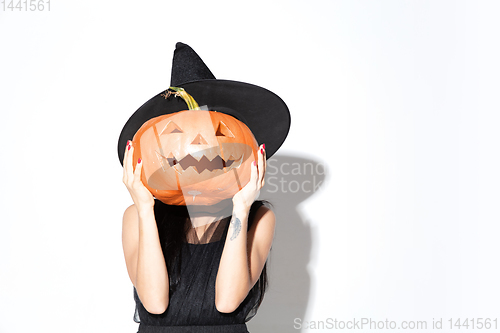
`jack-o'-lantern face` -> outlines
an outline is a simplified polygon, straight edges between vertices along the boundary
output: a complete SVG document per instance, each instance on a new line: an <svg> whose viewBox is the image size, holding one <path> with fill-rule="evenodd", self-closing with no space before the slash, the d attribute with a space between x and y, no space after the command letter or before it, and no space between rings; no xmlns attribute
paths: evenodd
<svg viewBox="0 0 500 333"><path fill-rule="evenodd" d="M231 197L247 184L250 178L251 163L257 159L257 153L258 145L250 129L244 124L233 117L220 112L199 110L187 110L154 118L146 122L135 135L133 140L134 148L134 160L142 158L143 168L141 178L143 183L151 192L154 196L164 203L176 205L212 205Z"/></svg>

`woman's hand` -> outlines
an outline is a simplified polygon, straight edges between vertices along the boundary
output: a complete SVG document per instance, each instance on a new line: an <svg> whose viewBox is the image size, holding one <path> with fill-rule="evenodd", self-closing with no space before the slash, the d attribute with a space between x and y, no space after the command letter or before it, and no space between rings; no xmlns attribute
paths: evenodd
<svg viewBox="0 0 500 333"><path fill-rule="evenodd" d="M258 154L258 159L257 163L253 162L251 170L251 177L249 182L237 193L233 197L233 207L244 207L248 210L252 204L258 197L261 189L264 185L265 181L266 161L265 154L265 144L260 146Z"/></svg>
<svg viewBox="0 0 500 333"><path fill-rule="evenodd" d="M139 212L144 209L151 209L154 205L154 200L153 196L149 190L145 187L141 180L142 161L139 158L134 171L133 164L133 156L134 148L131 141L128 141L126 149L124 156L123 167L124 167L123 174L123 181L127 188L137 209L138 213Z"/></svg>

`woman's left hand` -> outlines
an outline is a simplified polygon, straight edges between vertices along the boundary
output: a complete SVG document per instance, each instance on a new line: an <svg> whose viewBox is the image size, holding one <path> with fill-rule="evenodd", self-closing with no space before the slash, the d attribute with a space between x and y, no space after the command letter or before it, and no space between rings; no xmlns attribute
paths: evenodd
<svg viewBox="0 0 500 333"><path fill-rule="evenodd" d="M258 159L257 163L253 162L251 169L251 177L249 182L238 192L233 196L233 207L244 207L248 209L258 197L261 189L264 185L265 181L266 161L265 148L265 143L259 147L258 155Z"/></svg>

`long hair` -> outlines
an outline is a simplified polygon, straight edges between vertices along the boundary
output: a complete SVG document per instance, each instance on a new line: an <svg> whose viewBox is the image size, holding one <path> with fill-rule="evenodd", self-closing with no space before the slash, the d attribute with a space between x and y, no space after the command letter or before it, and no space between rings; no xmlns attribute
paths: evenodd
<svg viewBox="0 0 500 333"><path fill-rule="evenodd" d="M186 235L189 227L189 223L185 223L189 220L189 213L186 206L180 206L168 205L156 200L155 207L155 216L163 216L164 218L157 219L157 223L161 244L169 274L169 286L170 292L174 292L179 284L180 280L181 255L180 254L182 246L186 241ZM255 312L263 300L265 292L268 286L267 267L267 261L266 261L255 287L258 287L259 294L257 303L255 307ZM256 211L263 205L272 206L268 201L257 200L253 203L250 209L248 220L248 226L254 221ZM168 218L168 223L164 220Z"/></svg>

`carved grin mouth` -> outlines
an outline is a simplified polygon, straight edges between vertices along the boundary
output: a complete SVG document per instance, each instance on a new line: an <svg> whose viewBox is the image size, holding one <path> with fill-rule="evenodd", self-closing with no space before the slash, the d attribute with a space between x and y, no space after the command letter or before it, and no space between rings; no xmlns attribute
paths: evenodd
<svg viewBox="0 0 500 333"><path fill-rule="evenodd" d="M178 171L182 172L186 170L191 166L196 172L200 174L204 171L207 170L211 172L213 171L224 170L224 168L227 173L231 169L239 167L242 161L243 155L238 158L231 156L225 160L219 155L215 156L211 161L203 154L199 160L190 154L188 154L179 160L171 153L169 157L165 157L158 153L162 158L167 161L168 166L173 167Z"/></svg>

